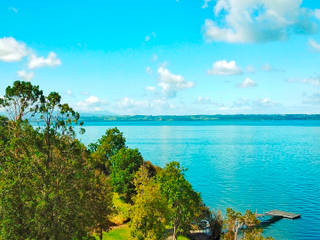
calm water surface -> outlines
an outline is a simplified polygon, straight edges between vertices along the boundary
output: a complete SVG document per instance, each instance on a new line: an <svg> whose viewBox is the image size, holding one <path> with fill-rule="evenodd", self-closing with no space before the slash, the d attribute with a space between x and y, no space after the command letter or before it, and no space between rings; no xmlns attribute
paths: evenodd
<svg viewBox="0 0 320 240"><path fill-rule="evenodd" d="M124 133L129 147L138 148L146 160L150 160L155 164L163 166L170 161L179 161L184 167L188 168L187 177L192 184L196 191L200 192L205 203L211 208L225 210L228 206L240 211L250 210L261 212L273 209L278 209L301 214L303 218L296 220L283 219L265 227L265 236L272 236L278 240L320 240L320 121L276 121L274 122L221 122L217 123L207 122L153 122L127 123L123 122L101 123L86 123L86 134L80 137L85 144L96 141L108 128L116 126Z"/></svg>

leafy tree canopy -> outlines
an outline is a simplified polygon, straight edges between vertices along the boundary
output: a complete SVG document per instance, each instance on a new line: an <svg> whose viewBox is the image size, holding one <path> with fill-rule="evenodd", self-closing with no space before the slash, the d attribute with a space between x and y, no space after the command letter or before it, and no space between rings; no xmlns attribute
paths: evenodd
<svg viewBox="0 0 320 240"><path fill-rule="evenodd" d="M120 197L127 202L131 202L133 197L135 193L135 189L133 181L136 173L140 167L143 163L143 159L140 153L137 149L122 148L119 152L112 156L110 160L111 164L111 179L114 191L119 192Z"/></svg>

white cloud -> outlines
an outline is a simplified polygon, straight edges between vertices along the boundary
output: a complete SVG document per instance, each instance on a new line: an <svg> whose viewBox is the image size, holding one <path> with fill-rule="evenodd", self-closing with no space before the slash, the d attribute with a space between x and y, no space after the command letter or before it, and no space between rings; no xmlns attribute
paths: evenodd
<svg viewBox="0 0 320 240"><path fill-rule="evenodd" d="M149 102L145 100L141 101L139 101L132 99L128 97L123 97L125 98L120 99L117 104L118 106L119 107L123 109L128 109L138 107L145 108L149 107Z"/></svg>
<svg viewBox="0 0 320 240"><path fill-rule="evenodd" d="M215 18L220 20L214 21L207 19L205 20L204 29L204 34L208 41L239 42L243 43L250 42L266 42L282 40L286 40L291 33L304 34L311 34L317 32L317 25L312 18L317 17L319 13L317 10L313 15L310 9L303 8L300 6L303 0L221 0L217 0L216 4L214 8Z"/></svg>
<svg viewBox="0 0 320 240"><path fill-rule="evenodd" d="M233 103L230 108L230 109L243 111L244 110L256 110L254 111L260 110L265 111L265 108L269 108L274 107L278 105L278 106L280 105L276 103L269 98L265 97L266 98L260 98L255 100L251 100L246 98L241 98L233 102Z"/></svg>
<svg viewBox="0 0 320 240"><path fill-rule="evenodd" d="M158 68L158 86L161 88L164 95L169 98L175 97L178 91L189 88L192 88L194 85L194 83L190 81L185 81L183 76L179 75L176 75L172 73L166 68L162 66Z"/></svg>
<svg viewBox="0 0 320 240"><path fill-rule="evenodd" d="M3 37L5 38L0 38L0 60L6 62L14 62L19 61L28 54L28 51L26 47L25 43L16 41L14 38L10 37Z"/></svg>
<svg viewBox="0 0 320 240"><path fill-rule="evenodd" d="M212 1L210 0L204 0L204 2L202 6L202 8L208 8L208 3Z"/></svg>
<svg viewBox="0 0 320 240"><path fill-rule="evenodd" d="M195 103L197 104L206 105L212 105L220 107L223 107L224 105L224 104L213 101L210 97L206 96L205 97L201 96L198 96Z"/></svg>
<svg viewBox="0 0 320 240"><path fill-rule="evenodd" d="M239 75L243 73L241 69L237 66L235 61L232 61L228 62L225 60L221 60L213 63L212 67L209 71L208 69L208 74L213 75Z"/></svg>
<svg viewBox="0 0 320 240"><path fill-rule="evenodd" d="M262 106L274 106L275 104L273 101L268 98L264 98L259 100L255 103Z"/></svg>
<svg viewBox="0 0 320 240"><path fill-rule="evenodd" d="M244 81L239 84L238 83L238 87L243 88L255 87L257 85L256 82L249 78L246 78Z"/></svg>
<svg viewBox="0 0 320 240"><path fill-rule="evenodd" d="M34 75L34 73L32 72L26 72L25 70L21 70L17 72L18 78L19 76L22 80L27 81L31 81L33 79Z"/></svg>
<svg viewBox="0 0 320 240"><path fill-rule="evenodd" d="M284 72L284 70L274 67L268 64L265 64L261 67L262 71L269 72Z"/></svg>
<svg viewBox="0 0 320 240"><path fill-rule="evenodd" d="M308 84L314 86L320 86L320 76L313 76L308 78L302 79L296 79L294 78L288 79L289 84L290 83L301 83Z"/></svg>
<svg viewBox="0 0 320 240"><path fill-rule="evenodd" d="M118 114L152 114L157 115L161 114L168 113L168 111L174 110L173 112L175 112L175 107L176 106L171 103L168 102L167 99L163 99L143 100L136 100L128 97L124 97L122 98L116 102L115 106L113 106L113 112L117 113Z"/></svg>
<svg viewBox="0 0 320 240"><path fill-rule="evenodd" d="M146 36L145 39L146 43L147 42L150 40L150 36Z"/></svg>
<svg viewBox="0 0 320 240"><path fill-rule="evenodd" d="M147 66L146 69L146 73L151 75L153 72L151 68L152 67Z"/></svg>
<svg viewBox="0 0 320 240"><path fill-rule="evenodd" d="M104 107L108 104L106 101L102 100L95 96L89 96L89 97L82 101L79 101L76 105L77 109L78 109L81 111L86 111L91 112L96 111L100 111L104 110Z"/></svg>
<svg viewBox="0 0 320 240"><path fill-rule="evenodd" d="M61 61L56 55L54 52L50 52L47 58L41 57L37 57L36 55L32 54L31 55L29 58L28 67L31 69L48 66L50 67L54 67L60 65L61 65Z"/></svg>
<svg viewBox="0 0 320 240"><path fill-rule="evenodd" d="M316 40L311 39L310 38L308 42L309 44L314 50L319 51L320 51L320 44L315 41Z"/></svg>
<svg viewBox="0 0 320 240"><path fill-rule="evenodd" d="M147 91L151 91L152 92L156 90L157 89L153 86L148 86L145 88Z"/></svg>
<svg viewBox="0 0 320 240"><path fill-rule="evenodd" d="M213 102L211 98L210 97L206 97L198 96L196 102L196 103L201 104L213 104Z"/></svg>

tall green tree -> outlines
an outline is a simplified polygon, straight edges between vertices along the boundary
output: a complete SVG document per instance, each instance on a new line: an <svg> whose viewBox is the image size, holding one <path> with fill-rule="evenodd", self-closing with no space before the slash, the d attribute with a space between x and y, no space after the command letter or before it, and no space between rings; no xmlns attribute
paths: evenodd
<svg viewBox="0 0 320 240"><path fill-rule="evenodd" d="M131 213L130 230L131 239L138 240L157 240L166 239L166 221L168 213L168 208L166 200L161 193L160 189L160 185L154 179L149 177L150 174L145 166L142 166L136 174L134 182L135 187L137 194L133 198L133 205L131 209Z"/></svg>
<svg viewBox="0 0 320 240"><path fill-rule="evenodd" d="M201 203L201 199L199 193L195 192L192 188L191 184L186 180L184 175L185 169L181 167L178 162L171 162L159 173L158 180L160 184L162 193L165 197L167 199L170 211L169 218L169 222L173 229L173 234L172 236L174 240L177 239L177 234L180 233L186 234L190 231L192 223L196 218L199 212L200 207Z"/></svg>
<svg viewBox="0 0 320 240"><path fill-rule="evenodd" d="M113 187L114 191L116 191L123 200L127 202L131 202L132 198L135 194L135 187L133 181L136 173L140 167L143 163L143 159L140 153L137 149L122 148L118 153L112 156L110 160L111 164L111 180Z"/></svg>
<svg viewBox="0 0 320 240"><path fill-rule="evenodd" d="M38 110L39 106L39 102L43 101L43 91L39 90L39 86L33 86L30 82L20 81L14 81L13 86L9 86L6 88L4 96L0 100L0 106L5 109L10 119L14 122L19 122L23 120L23 117L28 116L29 114L33 115Z"/></svg>
<svg viewBox="0 0 320 240"><path fill-rule="evenodd" d="M91 156L94 162L95 166L107 175L111 174L110 165L110 158L114 155L121 149L126 147L125 143L126 141L124 137L122 132L120 132L118 128L111 128L106 131L105 135L104 135L95 143L93 143L89 145L89 149L91 153Z"/></svg>
<svg viewBox="0 0 320 240"><path fill-rule="evenodd" d="M13 87L8 87L5 96L0 102L1 106L13 111L15 117L10 121L5 120L1 121L1 125L16 126L12 128L5 128L0 126L1 135L0 162L0 239L43 239L47 240L70 239L82 239L97 228L107 228L106 221L108 214L112 211L111 200L112 196L110 184L106 185L106 181L100 179L90 161L88 153L84 145L79 142L75 137L73 126L79 120L79 115L66 104L60 103L61 98L59 94L53 92L44 97L38 86L33 86L29 83L15 82ZM35 129L23 118L27 113L33 115L37 121L44 121L44 128Z"/></svg>

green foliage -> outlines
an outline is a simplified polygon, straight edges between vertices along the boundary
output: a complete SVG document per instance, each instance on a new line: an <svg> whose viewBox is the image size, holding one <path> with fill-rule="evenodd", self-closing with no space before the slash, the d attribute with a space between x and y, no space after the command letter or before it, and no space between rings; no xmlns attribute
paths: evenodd
<svg viewBox="0 0 320 240"><path fill-rule="evenodd" d="M135 189L133 181L136 173L140 167L143 163L143 159L140 153L137 149L132 149L122 148L122 149L115 154L115 155L110 158L111 166L112 171L111 176L113 188L115 192L119 193L120 197L127 202L131 202L132 198L135 193Z"/></svg>
<svg viewBox="0 0 320 240"><path fill-rule="evenodd" d="M263 233L262 229L253 228L255 229L250 229L244 232L244 236L240 239L243 240L275 240L271 237L266 237L266 238L262 236L262 231Z"/></svg>
<svg viewBox="0 0 320 240"><path fill-rule="evenodd" d="M258 229L257 227L260 223L255 214L249 210L246 210L245 214L241 214L240 212L237 212L230 208L228 208L227 211L227 215L225 221L226 232L224 235L223 239L226 240L236 240L238 235L239 230L242 229L243 235L242 240L272 240L274 239L269 237L265 239L262 235L262 229Z"/></svg>
<svg viewBox="0 0 320 240"><path fill-rule="evenodd" d="M12 87L8 86L6 89L5 94L0 100L0 106L6 109L9 116L13 121L18 122L23 120L24 115L37 112L39 107L39 103L43 98L43 91L39 90L39 86L34 86L29 82L19 81L15 81Z"/></svg>
<svg viewBox="0 0 320 240"><path fill-rule="evenodd" d="M8 87L5 96L1 101L2 106L14 111L14 116L12 122L0 117L0 176L0 239L12 240L39 239L51 240L66 239L83 239L87 237L89 232L98 228L108 229L108 216L112 210L112 200L111 187L104 175L95 172L90 163L88 153L84 145L74 138L72 123L78 119L78 114L65 104L60 104L60 96L56 93L51 93L48 97L44 97L38 88L24 82L15 82L13 87ZM47 128L41 129L35 129L26 121L22 121L22 117L29 113L44 120Z"/></svg>
<svg viewBox="0 0 320 240"><path fill-rule="evenodd" d="M169 222L173 229L173 239L176 239L178 233L187 233L190 231L192 223L198 214L201 203L200 195L193 190L191 184L185 179L184 174L185 169L181 168L179 163L175 162L171 162L159 173L158 180L161 186L161 191L167 200L168 202L170 212L169 217Z"/></svg>
<svg viewBox="0 0 320 240"><path fill-rule="evenodd" d="M103 240L128 240L130 235L130 231L128 225L124 225L124 226L117 227L113 229L108 232L104 232L103 236ZM95 238L98 239L98 237Z"/></svg>
<svg viewBox="0 0 320 240"><path fill-rule="evenodd" d="M131 209L131 216L130 229L131 239L140 240L160 240L166 238L166 221L168 213L168 208L166 200L162 195L160 189L160 185L154 179L149 177L148 169L142 166L136 174L134 182L137 194L134 198L134 204Z"/></svg>
<svg viewBox="0 0 320 240"><path fill-rule="evenodd" d="M210 230L211 234L210 239L215 240L219 240L222 234L223 226L223 217L220 211L212 211L212 212L210 215L209 222L210 226Z"/></svg>
<svg viewBox="0 0 320 240"><path fill-rule="evenodd" d="M110 170L110 158L114 155L121 149L126 147L125 144L125 138L123 137L123 133L120 132L118 128L111 128L106 131L105 135L104 135L99 139L97 143L93 143L89 145L89 149L91 153L92 160L96 168L100 169L102 171L107 175L109 175L111 171Z"/></svg>

